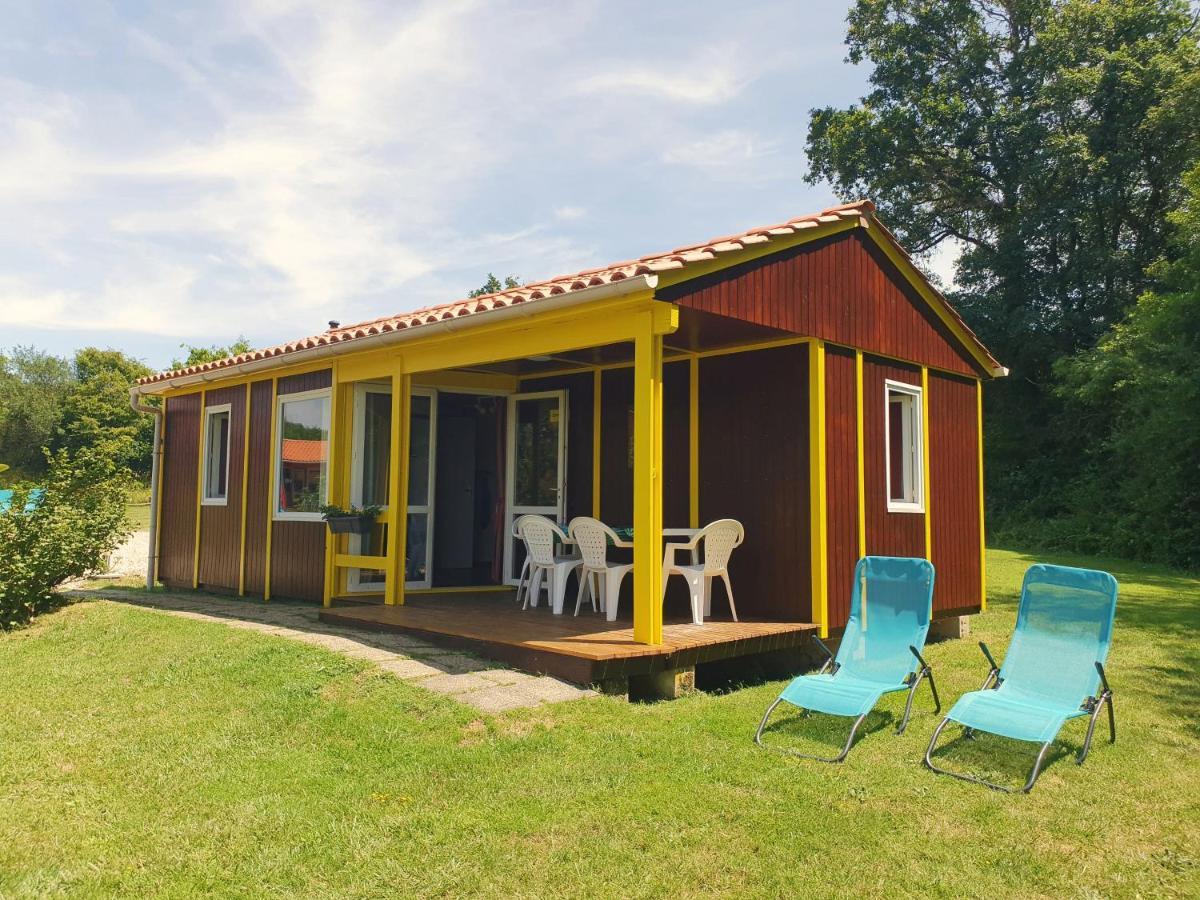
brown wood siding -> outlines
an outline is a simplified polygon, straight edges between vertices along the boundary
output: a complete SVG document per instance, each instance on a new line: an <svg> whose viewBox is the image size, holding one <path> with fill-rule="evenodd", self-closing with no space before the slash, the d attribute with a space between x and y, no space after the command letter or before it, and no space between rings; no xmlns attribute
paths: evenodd
<svg viewBox="0 0 1200 900"><path fill-rule="evenodd" d="M324 589L324 561L326 526L321 521L273 521L271 545L271 597L321 601ZM278 393L282 395L329 388L332 383L332 370L326 369L278 379ZM268 448L268 474L273 464L273 448Z"/></svg>
<svg viewBox="0 0 1200 900"><path fill-rule="evenodd" d="M262 595L265 587L266 530L269 517L267 508L271 477L271 457L272 383L269 379L251 384L251 403L249 465L247 489L245 591L249 595Z"/></svg>
<svg viewBox="0 0 1200 900"><path fill-rule="evenodd" d="M966 608L978 609L981 601L978 462L976 388L975 382L929 373L930 478L929 493L932 560L936 570L935 613Z"/></svg>
<svg viewBox="0 0 1200 900"><path fill-rule="evenodd" d="M160 559L158 569L158 579L168 585L191 587L193 582L197 491L197 473L201 394L195 393L166 400L164 454L161 477L161 518L159 538Z"/></svg>
<svg viewBox="0 0 1200 900"><path fill-rule="evenodd" d="M829 623L831 628L842 628L848 619L853 569L859 557L858 534L858 512L855 356L853 351L827 345L825 354L826 414L827 565L828 569Z"/></svg>
<svg viewBox="0 0 1200 900"><path fill-rule="evenodd" d="M319 601L323 599L324 575L324 562L326 527L323 522L296 521L275 521L273 525L271 564L271 597Z"/></svg>
<svg viewBox="0 0 1200 900"><path fill-rule="evenodd" d="M312 390L317 390L332 387L332 369L324 369L307 373L283 377L278 379L278 394L299 393Z"/></svg>
<svg viewBox="0 0 1200 900"><path fill-rule="evenodd" d="M630 461L630 412L633 406L633 369L610 369L602 372L601 407L601 500L600 519L614 525L632 525L633 470Z"/></svg>
<svg viewBox="0 0 1200 900"><path fill-rule="evenodd" d="M746 530L745 543L732 554L730 573L740 616L788 621L812 621L810 552L807 345L702 358L700 366L700 508L702 523L725 517L740 519ZM723 588L714 590L714 613L723 612Z"/></svg>
<svg viewBox="0 0 1200 900"><path fill-rule="evenodd" d="M225 505L205 505L201 507L201 535L199 564L200 568L199 579L202 586L237 590L241 555L241 502L245 431L246 385L208 391L205 396L206 408L230 403L227 487Z"/></svg>
<svg viewBox="0 0 1200 900"><path fill-rule="evenodd" d="M890 379L920 386L920 371L912 367L901 366L871 357L864 357L864 452L865 474L866 543L868 555L924 557L924 515L917 513L889 512L887 508L885 462L885 418L884 381Z"/></svg>
<svg viewBox="0 0 1200 900"><path fill-rule="evenodd" d="M694 308L941 369L973 376L979 370L968 353L870 238L854 231L805 244L658 291L658 297Z"/></svg>
<svg viewBox="0 0 1200 900"><path fill-rule="evenodd" d="M602 375L601 402L601 519L616 526L632 524L632 493L633 475L629 457L630 411L633 406L633 369L606 370ZM664 464L663 494L664 528L688 526L690 483L689 423L690 419L690 374L688 361L676 361L663 364L663 454Z"/></svg>
<svg viewBox="0 0 1200 900"><path fill-rule="evenodd" d="M663 527L687 527L689 523L690 469L690 378L689 363L685 362L665 363L663 370L664 395L663 404Z"/></svg>

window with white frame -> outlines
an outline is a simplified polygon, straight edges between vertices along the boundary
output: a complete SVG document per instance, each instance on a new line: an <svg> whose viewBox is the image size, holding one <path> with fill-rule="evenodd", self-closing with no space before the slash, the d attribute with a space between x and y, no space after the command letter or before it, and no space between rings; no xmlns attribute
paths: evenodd
<svg viewBox="0 0 1200 900"><path fill-rule="evenodd" d="M914 385L888 380L885 384L885 460L888 510L894 512L924 512L923 479L923 454L922 389Z"/></svg>
<svg viewBox="0 0 1200 900"><path fill-rule="evenodd" d="M230 404L206 407L204 419L204 469L202 505L226 505L228 495L228 481L230 426Z"/></svg>
<svg viewBox="0 0 1200 900"><path fill-rule="evenodd" d="M327 502L328 492L327 487L329 452L330 408L330 391L323 390L279 396L277 405L275 461L276 465L276 519L321 520L319 508Z"/></svg>

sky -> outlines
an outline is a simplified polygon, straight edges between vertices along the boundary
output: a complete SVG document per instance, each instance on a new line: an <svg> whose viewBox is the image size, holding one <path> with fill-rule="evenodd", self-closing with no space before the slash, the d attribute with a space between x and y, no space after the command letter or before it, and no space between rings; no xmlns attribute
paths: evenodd
<svg viewBox="0 0 1200 900"><path fill-rule="evenodd" d="M811 107L849 104L866 92L867 69L844 62L845 2L470 2L390 2L267 0L75 3L3 0L5 28L0 36L0 347L28 343L65 356L81 346L118 347L160 369L180 354L180 344L227 344L241 335L261 347L320 332L331 318L344 324L459 299L493 272L535 281L813 212L837 200L829 186L805 184L804 137Z"/></svg>

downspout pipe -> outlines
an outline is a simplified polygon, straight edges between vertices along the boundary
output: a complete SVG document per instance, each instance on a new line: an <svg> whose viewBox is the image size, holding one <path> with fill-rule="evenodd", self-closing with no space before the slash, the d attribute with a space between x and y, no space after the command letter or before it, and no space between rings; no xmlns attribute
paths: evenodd
<svg viewBox="0 0 1200 900"><path fill-rule="evenodd" d="M157 501L161 468L163 409L140 403L140 393L135 385L130 392L130 405L135 412L153 415L154 419L150 492L149 545L145 580L148 591L155 588L155 579L158 560L157 551L158 513L159 509Z"/></svg>

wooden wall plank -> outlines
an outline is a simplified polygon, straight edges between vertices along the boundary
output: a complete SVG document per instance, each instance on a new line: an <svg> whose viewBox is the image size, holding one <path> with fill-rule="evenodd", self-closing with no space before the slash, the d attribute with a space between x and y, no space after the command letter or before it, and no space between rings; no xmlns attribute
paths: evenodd
<svg viewBox="0 0 1200 900"><path fill-rule="evenodd" d="M797 345L761 351L703 358L700 367L700 509L702 523L725 517L740 519L746 530L745 543L733 553L730 572L740 615L787 621L813 621L809 547L809 519L807 345ZM714 594L714 609L720 609L725 593L719 587Z"/></svg>
<svg viewBox="0 0 1200 900"><path fill-rule="evenodd" d="M657 295L685 306L731 317L970 376L979 371L971 356L872 241L855 230L812 242L663 289Z"/></svg>
<svg viewBox="0 0 1200 900"><path fill-rule="evenodd" d="M826 473L829 624L831 629L843 628L848 618L853 569L858 559L857 498L857 442L855 404L855 356L853 351L826 344Z"/></svg>
<svg viewBox="0 0 1200 900"><path fill-rule="evenodd" d="M221 506L205 505L201 507L201 529L199 582L201 586L237 590L239 578L241 543L241 499L245 428L245 408L246 386L238 386L208 391L205 396L206 408L230 403L227 491L227 503Z"/></svg>
<svg viewBox="0 0 1200 900"><path fill-rule="evenodd" d="M158 571L159 580L171 586L192 588L194 566L197 489L196 476L198 462L201 394L197 393L171 398L166 401L164 455L162 466L162 498L159 542L160 556Z"/></svg>
<svg viewBox="0 0 1200 900"><path fill-rule="evenodd" d="M864 445L867 537L867 554L872 555L916 557L924 557L924 514L908 512L889 512L887 506L885 460L885 419L884 382L888 379L921 386L920 369L889 363L874 357L864 357Z"/></svg>
<svg viewBox="0 0 1200 900"><path fill-rule="evenodd" d="M272 380L253 382L251 388L249 467L247 487L245 587L246 595L262 596L265 586L266 531L268 520L267 503L271 477L271 451L270 443L272 408Z"/></svg>
<svg viewBox="0 0 1200 900"><path fill-rule="evenodd" d="M976 609L981 605L981 564L979 524L979 486L976 410L976 387L973 381L929 373L930 436L930 499L932 560L937 570L934 611Z"/></svg>

